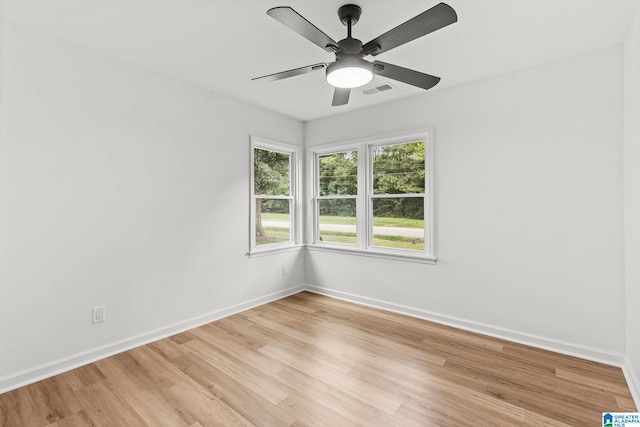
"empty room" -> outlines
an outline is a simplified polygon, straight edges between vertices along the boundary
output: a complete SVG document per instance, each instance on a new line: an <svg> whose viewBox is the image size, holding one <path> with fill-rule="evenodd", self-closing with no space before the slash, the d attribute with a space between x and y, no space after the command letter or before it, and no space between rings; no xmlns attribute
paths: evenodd
<svg viewBox="0 0 640 427"><path fill-rule="evenodd" d="M639 425L640 395L640 0L409 0L403 1L219 0L0 0L0 426L302 426L306 425L427 426L590 426Z"/></svg>

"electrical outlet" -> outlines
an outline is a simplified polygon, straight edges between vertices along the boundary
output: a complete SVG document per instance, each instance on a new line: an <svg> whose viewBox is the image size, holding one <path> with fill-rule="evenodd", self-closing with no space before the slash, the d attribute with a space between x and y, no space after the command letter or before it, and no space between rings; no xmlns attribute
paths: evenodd
<svg viewBox="0 0 640 427"><path fill-rule="evenodd" d="M282 268L282 274L283 276L287 276L288 273L287 268L288 267L284 266Z"/></svg>
<svg viewBox="0 0 640 427"><path fill-rule="evenodd" d="M100 306L98 307L94 307L92 310L92 323L97 323L104 322L105 320L105 308L104 306Z"/></svg>

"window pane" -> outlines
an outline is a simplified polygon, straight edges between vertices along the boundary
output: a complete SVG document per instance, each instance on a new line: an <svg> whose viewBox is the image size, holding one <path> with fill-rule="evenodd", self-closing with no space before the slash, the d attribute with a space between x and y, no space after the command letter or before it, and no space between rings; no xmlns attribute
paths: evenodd
<svg viewBox="0 0 640 427"><path fill-rule="evenodd" d="M376 147L373 148L373 188L374 194L393 194L414 193L421 194L425 192L425 145L424 141Z"/></svg>
<svg viewBox="0 0 640 427"><path fill-rule="evenodd" d="M319 196L340 195L357 195L357 151L347 151L333 154L319 156Z"/></svg>
<svg viewBox="0 0 640 427"><path fill-rule="evenodd" d="M328 242L356 244L356 199L321 199L319 202L319 229L320 241Z"/></svg>
<svg viewBox="0 0 640 427"><path fill-rule="evenodd" d="M417 250L425 250L424 241L425 237L424 228L424 197L396 197L392 198L373 198L373 246L391 248Z"/></svg>
<svg viewBox="0 0 640 427"><path fill-rule="evenodd" d="M281 153L264 149L254 148L254 195L279 195L290 196L290 155L285 153Z"/></svg>
<svg viewBox="0 0 640 427"><path fill-rule="evenodd" d="M256 198L256 246L276 243L287 242L291 240L290 200L276 199L264 199Z"/></svg>

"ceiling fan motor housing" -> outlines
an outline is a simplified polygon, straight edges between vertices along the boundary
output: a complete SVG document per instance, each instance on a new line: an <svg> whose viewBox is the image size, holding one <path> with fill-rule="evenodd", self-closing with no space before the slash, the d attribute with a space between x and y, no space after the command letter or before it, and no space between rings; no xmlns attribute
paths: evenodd
<svg viewBox="0 0 640 427"><path fill-rule="evenodd" d="M348 38L342 40L338 42L340 49L336 54L336 58L340 59L341 55L357 55L361 53L363 44L360 40L350 37L346 37Z"/></svg>

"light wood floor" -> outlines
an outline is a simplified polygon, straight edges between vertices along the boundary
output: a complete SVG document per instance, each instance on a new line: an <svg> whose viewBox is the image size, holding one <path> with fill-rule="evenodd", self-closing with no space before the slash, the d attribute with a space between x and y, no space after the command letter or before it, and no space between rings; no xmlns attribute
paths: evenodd
<svg viewBox="0 0 640 427"><path fill-rule="evenodd" d="M636 411L620 369L450 328L404 316L304 292L162 340L4 394L0 395L0 425L5 426L196 426L221 425L300 426L304 425L431 426L493 426L544 425L601 426L601 411Z"/></svg>

